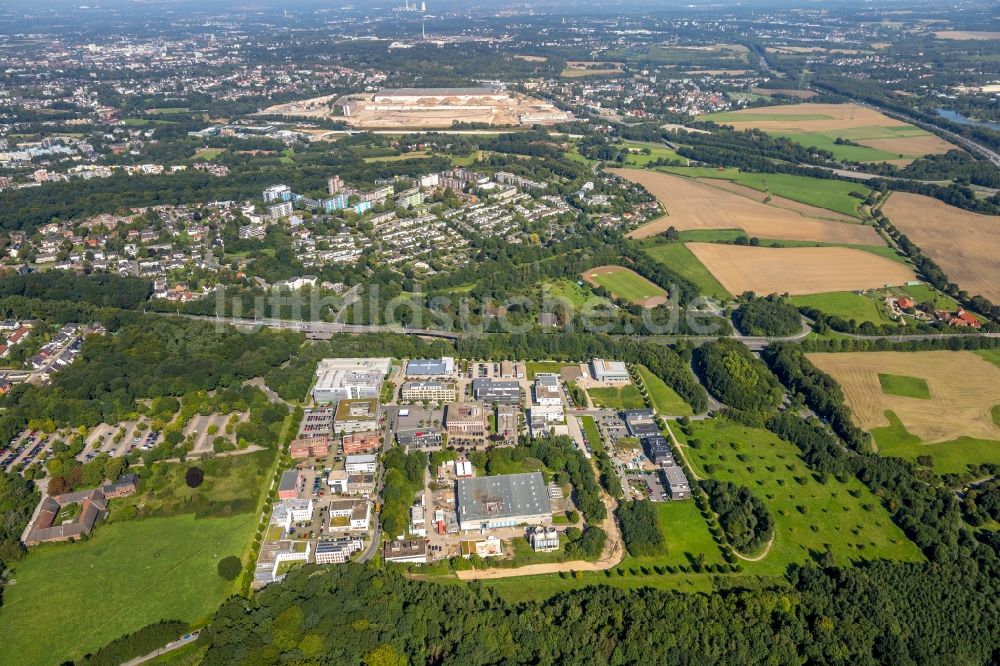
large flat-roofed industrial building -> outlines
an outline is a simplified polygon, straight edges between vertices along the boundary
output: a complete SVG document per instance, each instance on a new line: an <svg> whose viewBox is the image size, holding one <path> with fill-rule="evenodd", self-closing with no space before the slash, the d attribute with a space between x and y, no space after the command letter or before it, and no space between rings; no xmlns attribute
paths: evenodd
<svg viewBox="0 0 1000 666"><path fill-rule="evenodd" d="M532 525L551 524L552 516L551 505L542 474L538 472L462 479L456 480L456 508L460 527L463 531L489 529L527 524Z"/></svg>
<svg viewBox="0 0 1000 666"><path fill-rule="evenodd" d="M451 376L454 372L454 357L443 357L439 359L415 359L407 362L405 374L409 377L440 377Z"/></svg>
<svg viewBox="0 0 1000 666"><path fill-rule="evenodd" d="M390 370L391 362L390 358L328 358L319 362L316 371L316 383L313 389L313 398L317 403L332 402L348 399L378 398L383 380Z"/></svg>
<svg viewBox="0 0 1000 666"><path fill-rule="evenodd" d="M410 88L384 89L375 93L372 100L377 103L393 103L398 104L417 103L427 100L450 100L454 103L467 101L473 98L481 98L485 97L499 100L506 99L510 96L498 87L455 87L451 88Z"/></svg>
<svg viewBox="0 0 1000 666"><path fill-rule="evenodd" d="M521 390L520 383L516 380L497 380L489 378L475 378L472 383L473 396L476 400L491 404L496 403L509 405L521 403Z"/></svg>

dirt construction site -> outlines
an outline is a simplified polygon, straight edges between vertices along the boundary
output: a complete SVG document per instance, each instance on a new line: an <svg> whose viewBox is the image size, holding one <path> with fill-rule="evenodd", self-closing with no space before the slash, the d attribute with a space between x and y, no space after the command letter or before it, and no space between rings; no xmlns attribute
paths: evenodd
<svg viewBox="0 0 1000 666"><path fill-rule="evenodd" d="M571 114L560 110L549 103L520 93L512 93L485 88L455 89L400 89L368 94L349 95L332 102L330 97L308 99L269 107L261 113L322 118L333 117L332 106L343 110L343 115L335 117L359 129L448 128L455 122L510 126L524 126L553 124L571 119Z"/></svg>

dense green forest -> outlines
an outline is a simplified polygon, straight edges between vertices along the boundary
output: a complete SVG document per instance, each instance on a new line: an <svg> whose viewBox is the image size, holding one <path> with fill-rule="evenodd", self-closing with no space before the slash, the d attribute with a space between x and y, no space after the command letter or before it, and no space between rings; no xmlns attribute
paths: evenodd
<svg viewBox="0 0 1000 666"><path fill-rule="evenodd" d="M754 336L789 336L800 332L802 328L802 322L798 310L790 301L775 294L762 298L757 298L752 295L740 299L741 303L733 313L733 322L742 334Z"/></svg>
<svg viewBox="0 0 1000 666"><path fill-rule="evenodd" d="M115 423L136 410L135 399L179 396L197 390L211 390L236 384L265 374L297 353L303 342L302 334L265 329L248 335L230 328L217 332L211 323L175 318L144 316L139 322L126 324L108 336L89 336L85 342L80 359L55 375L51 384L44 387L21 383L4 396L0 403L5 408L0 419L0 441L11 441L30 419L51 420L58 426L94 426L102 422Z"/></svg>
<svg viewBox="0 0 1000 666"><path fill-rule="evenodd" d="M727 482L705 479L698 482L706 493L713 512L717 514L721 526L729 543L739 552L746 554L753 554L762 549L774 534L774 521L763 502L747 488Z"/></svg>
<svg viewBox="0 0 1000 666"><path fill-rule="evenodd" d="M26 551L20 540L23 531L28 523L40 497L32 482L16 474L0 473L0 582L4 579L7 566L22 558ZM4 587L0 584L0 605L3 601L2 592Z"/></svg>
<svg viewBox="0 0 1000 666"><path fill-rule="evenodd" d="M652 502L645 501L620 502L616 513L626 547L633 557L649 556L665 553L667 548L663 535L655 506Z"/></svg>
<svg viewBox="0 0 1000 666"><path fill-rule="evenodd" d="M695 367L709 391L725 405L743 412L765 412L777 408L781 403L783 392L781 386L760 359L754 356L744 344L729 338L723 338L700 347L695 353Z"/></svg>
<svg viewBox="0 0 1000 666"><path fill-rule="evenodd" d="M880 563L840 569L829 562L790 571L789 587L695 595L645 589L627 591L601 586L563 593L541 603L508 604L486 588L436 584L408 579L400 573L353 565L318 569L309 565L295 571L280 585L270 586L251 600L235 599L223 605L198 642L206 648L204 665L318 661L345 664L622 664L647 663L699 664L712 663L766 664L781 663L985 663L995 656L997 637L996 560L985 554L976 567L953 564L899 565Z"/></svg>

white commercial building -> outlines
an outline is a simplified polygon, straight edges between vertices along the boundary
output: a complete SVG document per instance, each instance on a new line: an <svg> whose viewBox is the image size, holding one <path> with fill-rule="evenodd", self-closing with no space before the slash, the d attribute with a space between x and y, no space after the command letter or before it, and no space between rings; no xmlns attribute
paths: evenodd
<svg viewBox="0 0 1000 666"><path fill-rule="evenodd" d="M312 519L313 509L313 504L311 499L291 499L278 502L274 507L271 523L282 526L286 533L290 530L292 523L304 522Z"/></svg>
<svg viewBox="0 0 1000 666"><path fill-rule="evenodd" d="M360 537L346 537L333 540L325 540L317 542L315 553L315 564L338 564L347 562L353 553L361 551L364 546L364 540Z"/></svg>
<svg viewBox="0 0 1000 666"><path fill-rule="evenodd" d="M354 531L367 530L370 521L371 511L371 503L366 500L334 500L330 502L329 509L331 521L329 530L334 531L345 528Z"/></svg>
<svg viewBox="0 0 1000 666"><path fill-rule="evenodd" d="M358 474L375 473L377 466L377 457L373 454L361 454L357 455L350 455L346 457L345 470L349 475Z"/></svg>
<svg viewBox="0 0 1000 666"><path fill-rule="evenodd" d="M316 383L313 389L313 397L316 402L333 402L346 399L378 398L383 378L388 374L391 366L391 358L331 358L320 361L316 370Z"/></svg>
<svg viewBox="0 0 1000 666"><path fill-rule="evenodd" d="M607 361L603 359L594 358L591 363L591 369L594 380L605 382L629 382L630 378L626 364L619 361Z"/></svg>

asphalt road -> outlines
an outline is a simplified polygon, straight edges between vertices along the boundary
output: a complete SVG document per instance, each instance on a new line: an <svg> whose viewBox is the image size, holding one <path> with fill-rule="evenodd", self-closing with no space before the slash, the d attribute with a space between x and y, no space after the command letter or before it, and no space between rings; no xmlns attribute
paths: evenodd
<svg viewBox="0 0 1000 666"><path fill-rule="evenodd" d="M196 319L216 322L239 327L260 327L281 328L301 331L318 338L336 333L398 333L455 340L473 337L481 334L385 325L360 325L320 322L310 322L276 319L253 319L189 315L175 315ZM963 334L952 334L865 335L855 334L844 334L849 338L875 340L886 339L900 342L907 341L958 337L1000 337L1000 333L975 333ZM793 336L743 336L735 332L727 336L739 340L752 349L758 350L774 342L798 342L806 338L809 332L804 326L803 331ZM686 341L701 344L714 340L721 336L662 335L664 336L648 336L649 340L666 344Z"/></svg>

